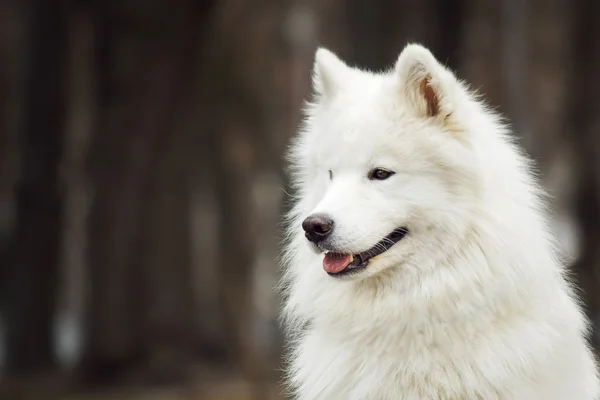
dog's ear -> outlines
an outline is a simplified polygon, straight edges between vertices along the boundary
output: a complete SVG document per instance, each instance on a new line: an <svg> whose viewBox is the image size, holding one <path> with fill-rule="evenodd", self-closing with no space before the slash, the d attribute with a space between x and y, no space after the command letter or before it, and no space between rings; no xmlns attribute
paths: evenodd
<svg viewBox="0 0 600 400"><path fill-rule="evenodd" d="M350 68L332 52L324 48L318 48L315 54L315 59L313 69L313 87L316 93L321 97L331 97L340 89Z"/></svg>
<svg viewBox="0 0 600 400"><path fill-rule="evenodd" d="M411 108L419 117L432 118L446 118L452 111L452 84L451 80L455 80L454 75L438 62L428 49L417 44L409 44L404 49L397 60L395 68L399 89L407 107Z"/></svg>

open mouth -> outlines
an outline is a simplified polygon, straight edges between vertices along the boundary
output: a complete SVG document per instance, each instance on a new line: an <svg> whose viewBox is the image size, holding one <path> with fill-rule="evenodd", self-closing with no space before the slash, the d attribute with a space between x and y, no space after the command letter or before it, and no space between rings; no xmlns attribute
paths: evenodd
<svg viewBox="0 0 600 400"><path fill-rule="evenodd" d="M401 240L408 232L408 228L397 228L371 248L358 254L349 254L339 253L331 251L326 253L323 262L324 269L330 276L341 276L358 272L365 269L371 259L385 252Z"/></svg>

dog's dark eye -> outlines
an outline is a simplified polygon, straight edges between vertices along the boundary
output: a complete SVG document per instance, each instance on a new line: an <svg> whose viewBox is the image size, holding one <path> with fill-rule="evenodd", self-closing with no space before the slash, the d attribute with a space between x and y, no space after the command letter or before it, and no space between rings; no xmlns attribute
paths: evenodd
<svg viewBox="0 0 600 400"><path fill-rule="evenodd" d="M329 175L329 179L332 180L333 176L332 170L330 170L328 171Z"/></svg>
<svg viewBox="0 0 600 400"><path fill-rule="evenodd" d="M385 180L387 179L395 173L381 168L375 168L369 172L368 177L371 180Z"/></svg>

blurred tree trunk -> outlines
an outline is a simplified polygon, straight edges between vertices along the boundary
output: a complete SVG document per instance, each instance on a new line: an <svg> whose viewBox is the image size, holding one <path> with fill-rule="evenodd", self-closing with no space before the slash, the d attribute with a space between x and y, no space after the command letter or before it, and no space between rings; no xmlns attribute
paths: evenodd
<svg viewBox="0 0 600 400"><path fill-rule="evenodd" d="M147 76L147 69L140 73L128 70L129 76L115 76L118 51L132 46L133 40L121 32L112 24L111 15L104 13L97 16L95 57L97 65L97 78L94 91L97 96L97 120L90 148L89 161L93 194L89 217L88 232L89 295L87 301L85 344L83 362L86 372L95 377L108 373L119 373L121 365L128 365L141 355L141 339L139 329L141 310L138 300L140 295L139 280L132 262L134 256L131 251L138 227L141 183L147 171L147 166L156 138L143 136L136 124L139 117L141 104L148 93L134 95L123 93L126 89L125 82L131 80L136 83L129 85L136 89L147 82L141 83L139 76ZM140 57L136 51L131 57ZM143 64L137 59L137 67Z"/></svg>
<svg viewBox="0 0 600 400"><path fill-rule="evenodd" d="M253 276L252 269L254 260L255 244L254 235L261 233L253 230L251 207L252 187L255 170L255 155L256 123L239 115L235 109L224 110L228 115L228 121L220 126L216 146L219 152L214 168L218 173L215 179L219 220L218 224L219 266L220 275L218 283L225 320L226 341L251 376L258 372L258 360L254 351L255 347L252 323L253 314L252 299Z"/></svg>
<svg viewBox="0 0 600 400"><path fill-rule="evenodd" d="M16 227L11 248L8 283L7 332L7 368L9 373L21 373L32 372L54 367L52 324L55 310L56 290L61 232L62 205L59 170L63 144L64 87L65 16L60 1L38 0L31 3L31 26L26 78L26 96L20 123L21 168L17 184L17 206Z"/></svg>
<svg viewBox="0 0 600 400"><path fill-rule="evenodd" d="M502 48L502 3L497 1L477 0L464 0L464 11L465 15L463 18L464 28L461 35L461 57L457 67L461 72L461 77L467 80L474 89L478 89L485 97L487 103L502 112L506 97L505 84L503 79L502 56L498 50Z"/></svg>
<svg viewBox="0 0 600 400"><path fill-rule="evenodd" d="M151 373L151 377L159 380L182 376L179 366L185 369L190 352L195 325L190 264L189 191L187 176L192 154L178 124L178 107L186 104L193 75L199 38L204 31L200 28L208 17L211 7L210 1L200 4L181 0L176 8L169 2L154 2L148 9L126 8L108 11L101 6L105 13L99 24L98 60L101 67L98 85L101 119L110 122L99 126L92 145L91 163L94 194L89 227L89 252L91 295L89 299L85 364L89 373L96 378L121 378L122 374L133 371ZM131 28L127 31L119 29L120 23ZM116 75L117 70L125 71L122 76Z"/></svg>
<svg viewBox="0 0 600 400"><path fill-rule="evenodd" d="M186 378L196 348L198 329L196 314L192 265L191 220L191 171L196 155L192 146L195 136L204 133L185 125L184 113L193 113L190 102L195 81L200 40L204 31L199 28L207 20L209 8L198 10L190 9L168 24L169 38L161 40L162 52L157 61L164 66L155 79L165 81L164 91L154 106L154 117L148 120L147 129L157 129L162 140L150 167L148 183L144 189L142 209L142 225L138 244L140 271L144 271L144 303L147 307L144 313L145 353L154 379L158 380Z"/></svg>
<svg viewBox="0 0 600 400"><path fill-rule="evenodd" d="M17 123L19 119L18 114L23 106L20 101L22 67L24 59L23 54L23 41L22 41L25 19L16 2L0 2L0 313L4 305L7 279L9 270L8 258L10 251L10 237L14 227L15 200L14 187L18 171L18 158Z"/></svg>
<svg viewBox="0 0 600 400"><path fill-rule="evenodd" d="M212 108L214 117L210 123L212 130L206 143L212 154L208 157L211 163L210 180L214 186L217 210L218 275L217 280L219 301L224 327L223 341L231 356L247 379L255 382L264 377L264 361L257 352L254 330L253 285L253 270L256 247L255 236L261 231L254 231L253 218L252 190L257 166L257 141L260 136L263 114L249 92L247 83L238 74L236 66L240 62L236 53L232 51L231 43L221 43L225 46L217 54L212 72L219 77L217 86L211 86L209 94L214 102ZM260 388L255 388L257 400L261 398Z"/></svg>
<svg viewBox="0 0 600 400"><path fill-rule="evenodd" d="M207 106L211 117L208 123L211 130L203 147L207 153L205 163L211 166L204 173L204 179L213 184L217 216L217 280L220 311L223 318L223 341L244 377L252 383L253 398L260 399L267 398L262 383L271 376L272 365L267 366L266 354L259 351L259 319L255 294L257 270L258 235L273 235L274 231L268 227L256 227L257 214L254 202L254 193L259 166L279 164L270 157L275 145L270 141L265 116L270 101L282 101L269 97L271 85L289 83L289 77L274 67L278 49L285 45L280 41L284 8L277 1L267 0L256 2L242 0L222 3L216 18L215 37L209 47L210 57L208 74L214 77L208 85L202 99ZM298 13L309 12L301 7Z"/></svg>
<svg viewBox="0 0 600 400"><path fill-rule="evenodd" d="M545 18L539 18L543 11L537 13L538 18L531 24L527 24L529 9L528 2L517 0L508 0L503 2L502 9L502 46L500 51L503 62L504 81L506 88L506 112L512 122L513 130L522 137L524 142L530 142L533 135L530 134L528 105L530 105L529 97L532 87L527 84L531 81L526 79L529 65L528 50L531 41L528 28L532 24L533 33L545 33L543 24L538 23ZM549 47L547 43L541 43L543 50L541 55L545 56L552 51L547 48L557 44L555 40ZM531 78L537 78L539 74L534 74ZM551 19L554 13L548 13ZM533 44L531 49L538 49ZM531 59L537 60L536 56ZM540 7L543 9L549 7Z"/></svg>
<svg viewBox="0 0 600 400"><path fill-rule="evenodd" d="M520 15L517 19L521 28L507 34L511 41L504 44L506 49L513 52L513 68L507 65L509 90L514 95L509 95L510 105L509 110L518 133L522 134L524 147L535 158L546 178L547 184L554 163L568 152L568 145L570 141L569 128L569 104L572 100L569 90L570 85L569 76L577 75L573 43L580 39L574 37L574 19L578 10L568 1L547 2L543 0L535 0L526 5L522 2L513 0L515 10L506 17L505 31L509 31L516 23L510 19L512 15ZM535 18L527 18L527 13L535 13ZM558 186L553 192L566 189ZM526 73L516 71L517 68L526 70ZM531 19L531 23L526 22Z"/></svg>
<svg viewBox="0 0 600 400"><path fill-rule="evenodd" d="M515 32L506 33L513 43L505 43L506 52L512 52L513 63L525 70L520 72L507 68L510 106L510 116L526 150L535 160L544 187L551 194L551 224L565 262L570 265L577 254L580 243L578 228L579 223L574 215L578 181L576 144L577 135L573 135L570 108L573 101L577 101L573 89L574 80L579 78L581 71L579 64L580 48L573 43L579 43L578 23L580 8L567 0L548 2L544 0L535 0L525 3L514 0L510 4L516 9L512 12L520 16L516 19L522 27ZM510 15L506 15L505 31L513 28L514 22ZM524 28L520 35L515 35Z"/></svg>
<svg viewBox="0 0 600 400"><path fill-rule="evenodd" d="M582 0L577 10L575 50L576 74L572 75L570 99L572 107L570 114L571 132L574 139L580 176L579 177L576 210L576 215L581 231L582 243L579 256L573 267L575 274L584 293L588 313L596 328L592 343L600 349L600 342L597 329L599 322L600 302L599 279L598 274L600 270L600 156L600 116L598 112L600 104L600 81L597 76L600 69L600 25L597 20L600 13L600 3L595 0Z"/></svg>
<svg viewBox="0 0 600 400"><path fill-rule="evenodd" d="M188 170L184 153L189 149L183 148L177 142L166 146L152 168L152 177L145 196L146 202L142 207L142 227L139 246L139 268L145 272L140 278L144 283L144 302L147 308L144 312L144 330L146 334L143 340L145 355L153 380L167 380L184 378L193 359L196 330L196 319L191 266L190 217Z"/></svg>
<svg viewBox="0 0 600 400"><path fill-rule="evenodd" d="M435 20L433 25L436 26L436 42L433 49L437 58L443 63L454 71L459 71L460 59L463 54L463 45L462 41L464 30L466 7L467 0L436 0L435 4L436 10L434 16Z"/></svg>
<svg viewBox="0 0 600 400"><path fill-rule="evenodd" d="M94 53L94 23L91 14L78 8L70 8L68 14L68 30L67 103L64 152L61 167L65 186L64 190L63 241L61 252L61 279L59 290L57 324L68 335L72 328L76 334L75 339L69 347L61 346L65 367L69 369L77 364L81 345L81 330L84 323L84 300L88 287L86 279L86 265L87 221L90 198L90 189L86 166L89 144L96 117L96 98L93 85L96 72Z"/></svg>

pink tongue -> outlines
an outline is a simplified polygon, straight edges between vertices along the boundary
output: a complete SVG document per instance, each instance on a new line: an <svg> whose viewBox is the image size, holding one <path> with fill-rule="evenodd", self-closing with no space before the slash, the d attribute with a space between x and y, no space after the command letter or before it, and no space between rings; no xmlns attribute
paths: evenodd
<svg viewBox="0 0 600 400"><path fill-rule="evenodd" d="M323 267L326 272L331 273L338 273L345 269L352 261L352 256L349 254L344 254L326 253L323 262Z"/></svg>

